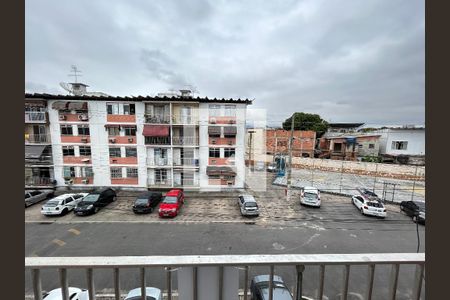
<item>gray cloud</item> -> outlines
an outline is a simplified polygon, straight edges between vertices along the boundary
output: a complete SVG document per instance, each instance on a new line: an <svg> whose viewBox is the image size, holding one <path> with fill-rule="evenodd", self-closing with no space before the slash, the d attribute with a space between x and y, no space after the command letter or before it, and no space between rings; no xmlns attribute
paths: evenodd
<svg viewBox="0 0 450 300"><path fill-rule="evenodd" d="M76 64L83 72L82 79L94 90L116 95L152 94L191 84L197 86L201 96L215 97L256 98L253 107L269 110L268 123L276 125L296 110L317 113L326 119L338 122L359 121L370 123L424 123L424 1L392 0L340 1L335 0L273 1L254 0L243 3L239 1L121 1L27 1L26 6L26 91L59 90L57 82L70 80L67 75L71 64Z"/></svg>

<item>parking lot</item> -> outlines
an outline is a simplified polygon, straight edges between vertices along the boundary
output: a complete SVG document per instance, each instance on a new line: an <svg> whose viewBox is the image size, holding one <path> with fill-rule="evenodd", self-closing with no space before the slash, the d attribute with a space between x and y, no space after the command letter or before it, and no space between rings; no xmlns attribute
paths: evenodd
<svg viewBox="0 0 450 300"><path fill-rule="evenodd" d="M359 228L370 228L372 224L379 222L400 224L411 222L410 218L401 213L398 205L386 204L387 214L386 220L362 215L351 202L350 197L321 193L322 204L321 208L310 208L299 205L298 190L293 191L289 200L286 199L284 188L276 186L269 186L270 190L264 191L202 192L186 192L185 202L178 216L174 218L159 218L157 211L150 214L134 214L131 208L139 192L123 191L118 191L118 200L101 209L97 214L83 217L77 216L71 212L64 216L49 217L41 215L40 210L45 201L39 203L25 209L25 222L32 222L70 223L120 222L153 223L252 223L264 226L282 225L287 226L312 226L319 229L349 227L355 225ZM254 195L260 209L260 217L242 217L237 202L238 194L247 192Z"/></svg>

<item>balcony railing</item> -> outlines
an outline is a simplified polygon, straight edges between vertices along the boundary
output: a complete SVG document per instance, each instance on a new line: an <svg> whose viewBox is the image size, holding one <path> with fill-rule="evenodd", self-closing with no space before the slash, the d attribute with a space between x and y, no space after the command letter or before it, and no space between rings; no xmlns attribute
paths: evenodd
<svg viewBox="0 0 450 300"><path fill-rule="evenodd" d="M158 269L165 268L164 274L166 278L165 289L166 298L171 300L175 290L172 284L173 272L177 272L178 290L179 299L198 299L200 295L208 295L212 299L228 299L225 295L232 295L233 300L239 293L238 282L240 269L244 274L242 294L244 300L249 300L249 271L254 267L269 267L268 286L269 299L273 299L275 268L290 266L294 269L295 278L294 299L302 299L304 278L308 275L309 267L313 266L319 268L318 277L313 281L318 283L317 299L324 299L324 279L329 276L326 271L338 266L342 266L342 273L340 291L340 299L347 299L349 292L350 270L354 267L354 272L361 272L360 280L364 280L365 299L372 299L374 289L375 269L379 273L386 271L384 266L391 266L390 272L382 276L390 282L386 285L388 294L382 299L395 299L400 274L411 280L408 285L411 289L411 299L420 300L424 278L425 253L380 253L378 254L292 254L268 255L199 255L165 256L71 257L25 257L25 268L31 271L34 299L42 300L41 269L59 269L59 283L62 293L62 299L69 300L69 285L68 274L68 270L85 269L89 299L95 299L95 291L93 271L100 269L111 269L113 275L111 285L116 300L122 299L120 287L120 270L134 268L139 274L140 281L135 283L140 285L143 299L146 299L146 270L151 268ZM415 272L399 272L401 266L410 265L415 266ZM201 278L210 278L217 281L216 284L202 282ZM230 291L230 286L234 286L234 290ZM360 267L367 267L363 271Z"/></svg>
<svg viewBox="0 0 450 300"><path fill-rule="evenodd" d="M171 145L171 138L169 137L145 137L145 144L148 145Z"/></svg>
<svg viewBox="0 0 450 300"><path fill-rule="evenodd" d="M199 159L193 158L177 158L179 159L174 159L174 166L199 166Z"/></svg>
<svg viewBox="0 0 450 300"><path fill-rule="evenodd" d="M198 137L182 136L173 136L172 140L174 145L198 145Z"/></svg>
<svg viewBox="0 0 450 300"><path fill-rule="evenodd" d="M41 155L40 157L36 158L25 157L25 164L46 165L51 164L53 163L53 159L52 155Z"/></svg>
<svg viewBox="0 0 450 300"><path fill-rule="evenodd" d="M25 112L25 123L44 123L47 121L46 112Z"/></svg>
<svg viewBox="0 0 450 300"><path fill-rule="evenodd" d="M198 180L192 179L183 179L181 183L175 182L174 181L174 186L177 187L198 187L199 185L199 184Z"/></svg>
<svg viewBox="0 0 450 300"><path fill-rule="evenodd" d="M195 115L175 114L173 115L172 116L172 123L175 124L194 124L198 123L198 117L199 116Z"/></svg>
<svg viewBox="0 0 450 300"><path fill-rule="evenodd" d="M168 115L162 115L146 114L145 117L145 123L156 124L169 124L170 122L170 116Z"/></svg>
<svg viewBox="0 0 450 300"><path fill-rule="evenodd" d="M25 134L25 143L50 143L50 134Z"/></svg>
<svg viewBox="0 0 450 300"><path fill-rule="evenodd" d="M149 158L147 158L147 165L156 166L167 166L169 165L169 161L168 158L154 157L153 159Z"/></svg>
<svg viewBox="0 0 450 300"><path fill-rule="evenodd" d="M25 186L53 186L54 184L54 179L45 177L31 176L27 176L29 177L25 177Z"/></svg>

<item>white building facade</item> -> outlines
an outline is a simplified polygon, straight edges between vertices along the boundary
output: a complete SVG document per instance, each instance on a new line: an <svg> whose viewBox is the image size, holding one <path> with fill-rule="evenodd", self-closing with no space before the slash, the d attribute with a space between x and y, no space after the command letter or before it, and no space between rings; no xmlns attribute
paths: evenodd
<svg viewBox="0 0 450 300"><path fill-rule="evenodd" d="M66 96L42 94L26 94L26 99L42 99L47 101L54 167L54 177L57 187L100 187L107 186L134 189L165 188L181 187L185 189L213 190L243 188L245 175L244 147L245 131L246 107L251 104L250 100L216 99L184 97L112 97Z"/></svg>

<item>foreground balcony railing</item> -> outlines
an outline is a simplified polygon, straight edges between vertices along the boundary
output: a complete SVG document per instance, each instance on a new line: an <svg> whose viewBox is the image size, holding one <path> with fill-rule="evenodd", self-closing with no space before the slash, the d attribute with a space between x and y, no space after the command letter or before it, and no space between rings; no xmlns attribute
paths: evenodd
<svg viewBox="0 0 450 300"><path fill-rule="evenodd" d="M149 114L148 114L146 115L145 116L145 123L154 124L169 124L170 122L170 116L168 115Z"/></svg>
<svg viewBox="0 0 450 300"><path fill-rule="evenodd" d="M25 134L25 143L50 143L50 134Z"/></svg>
<svg viewBox="0 0 450 300"><path fill-rule="evenodd" d="M54 180L53 178L43 177L33 176L31 177L26 177L25 180L25 186L53 186L54 184Z"/></svg>
<svg viewBox="0 0 450 300"><path fill-rule="evenodd" d="M172 140L174 145L198 145L198 137L194 136L195 137L189 136L173 136Z"/></svg>
<svg viewBox="0 0 450 300"><path fill-rule="evenodd" d="M198 167L199 165L199 159L195 158L175 158L174 161L174 166L185 166Z"/></svg>
<svg viewBox="0 0 450 300"><path fill-rule="evenodd" d="M47 120L46 116L46 112L25 112L25 123L45 123Z"/></svg>
<svg viewBox="0 0 450 300"><path fill-rule="evenodd" d="M172 285L172 271L177 272L178 280L178 295L179 299L187 300L218 299L224 300L237 298L238 288L232 281L237 281L239 276L233 276L241 270L244 272L243 291L242 295L245 300L249 300L249 270L254 267L268 266L269 272L268 292L270 300L274 300L274 284L275 268L290 266L295 267L295 280L294 299L298 300L302 299L305 267L319 266L317 299L324 299L324 280L327 268L333 266L342 266L342 280L340 298L347 299L349 292L349 278L352 267L359 268L366 267L365 299L372 299L374 284L375 271L378 267L390 265L391 269L389 276L388 295L382 299L396 299L400 267L406 265L415 265L415 273L409 285L412 289L412 295L410 299L420 300L424 273L425 253L382 253L378 254L316 254L304 255L298 254L276 255L226 255L156 256L85 257L25 257L25 268L31 271L34 299L38 300L42 299L41 269L57 269L59 273L59 285L62 291L62 299L69 300L69 290L68 269L85 269L89 299L95 299L95 291L93 271L99 269L111 269L113 276L114 295L116 300L121 299L120 280L119 274L122 269L135 268L139 274L140 282L135 284L141 286L142 299L146 299L146 268L165 268L166 283L165 287L167 299L171 300L174 292ZM217 284L206 283L201 280L207 278L215 278ZM230 285L235 287L230 293Z"/></svg>

